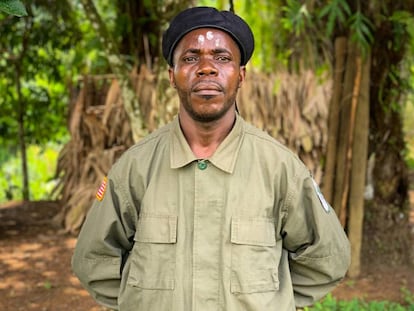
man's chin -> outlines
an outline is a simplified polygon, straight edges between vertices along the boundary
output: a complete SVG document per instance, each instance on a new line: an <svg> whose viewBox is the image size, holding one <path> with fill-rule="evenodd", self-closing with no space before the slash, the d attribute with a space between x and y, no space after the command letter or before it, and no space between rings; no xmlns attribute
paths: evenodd
<svg viewBox="0 0 414 311"><path fill-rule="evenodd" d="M214 122L220 120L223 115L224 114L193 114L193 120L202 123L209 123Z"/></svg>
<svg viewBox="0 0 414 311"><path fill-rule="evenodd" d="M216 111L191 111L190 114L193 120L202 123L209 123L214 122L219 120L225 115L226 111L224 110L218 110Z"/></svg>

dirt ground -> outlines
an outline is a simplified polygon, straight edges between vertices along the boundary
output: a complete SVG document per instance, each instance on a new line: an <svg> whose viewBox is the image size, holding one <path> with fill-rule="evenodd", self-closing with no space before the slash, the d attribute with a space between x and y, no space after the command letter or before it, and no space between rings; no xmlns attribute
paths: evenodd
<svg viewBox="0 0 414 311"><path fill-rule="evenodd" d="M53 202L35 202L23 204L19 202L11 202L0 206L0 310L51 311L98 311L106 310L96 304L71 273L70 259L77 238L63 233L60 228L54 227L50 221L59 210L59 206ZM367 300L386 300L402 302L404 295L401 289L406 289L414 293L414 267L390 267L385 261L382 266L368 267L363 267L364 273L359 279L345 279L333 292L334 296L340 299L352 299L358 297Z"/></svg>

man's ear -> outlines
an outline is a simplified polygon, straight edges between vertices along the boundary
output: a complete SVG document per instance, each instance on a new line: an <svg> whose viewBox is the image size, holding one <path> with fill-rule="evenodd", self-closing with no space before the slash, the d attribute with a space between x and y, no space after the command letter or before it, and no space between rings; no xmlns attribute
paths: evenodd
<svg viewBox="0 0 414 311"><path fill-rule="evenodd" d="M239 81L238 87L240 88L242 84L245 80L246 74L246 66L240 66Z"/></svg>
<svg viewBox="0 0 414 311"><path fill-rule="evenodd" d="M173 67L169 67L168 71L169 75L170 86L173 86L171 87L176 88L174 76L173 69Z"/></svg>

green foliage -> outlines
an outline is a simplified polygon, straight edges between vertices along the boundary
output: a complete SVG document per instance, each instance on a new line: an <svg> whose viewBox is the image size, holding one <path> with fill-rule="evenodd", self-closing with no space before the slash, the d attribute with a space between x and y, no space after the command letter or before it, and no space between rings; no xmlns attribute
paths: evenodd
<svg viewBox="0 0 414 311"><path fill-rule="evenodd" d="M372 29L374 29L374 25L372 23L361 11L357 11L350 17L349 21L351 33L351 37L360 47L364 55L369 50L374 40Z"/></svg>
<svg viewBox="0 0 414 311"><path fill-rule="evenodd" d="M404 286L400 290L404 300L407 304L408 305L410 306L410 310L413 311L414 311L414 293L412 292Z"/></svg>
<svg viewBox="0 0 414 311"><path fill-rule="evenodd" d="M229 1L225 1L227 2L227 4L226 6L223 2L223 0L198 0L196 4L196 5L201 6L207 6L214 7L219 10L229 10ZM236 14L239 14L240 16L239 11L238 13L236 9Z"/></svg>
<svg viewBox="0 0 414 311"><path fill-rule="evenodd" d="M405 11L395 11L389 19L395 26L394 34L399 38L398 42L406 42L405 38L406 38L408 33L409 38L414 38L414 17L411 12ZM407 55L412 57L414 54L414 40L409 40ZM400 46L395 46L395 50L401 48Z"/></svg>
<svg viewBox="0 0 414 311"><path fill-rule="evenodd" d="M57 159L60 146L55 144L47 144L45 148L37 145L30 145L27 150L29 166L30 186L33 200L42 200L53 199L51 193L56 184L55 175ZM22 194L21 165L21 160L19 152L12 153L13 150L0 149L0 170L2 173L0 176L0 203L10 200L17 200L22 199L21 192Z"/></svg>
<svg viewBox="0 0 414 311"><path fill-rule="evenodd" d="M24 102L24 116L26 135L25 139L30 143L45 143L49 141L58 141L67 134L66 128L69 91L73 81L77 81L84 74L92 73L99 74L108 72L108 66L100 44L77 1L72 1L73 8L65 1L59 1L53 2L38 0L29 5L30 16L25 19L4 19L0 41L0 91L3 96L0 99L0 145L5 146L15 145L18 131L18 101ZM22 95L20 101L16 89L17 80L21 83Z"/></svg>
<svg viewBox="0 0 414 311"><path fill-rule="evenodd" d="M295 0L287 0L286 6L282 7L282 11L285 15L280 19L284 29L290 32L293 32L294 35L298 36L306 30L306 25L309 21L310 16L306 6L307 5Z"/></svg>
<svg viewBox="0 0 414 311"><path fill-rule="evenodd" d="M24 138L26 142L43 144L52 140L58 140L66 134L67 101L68 102L66 83L71 72L65 65L71 45L79 39L78 30L76 24L65 6L66 1L45 2L34 0L28 8L29 14L25 19L7 18L2 19L2 35L0 39L0 89L1 95L0 100L0 146L5 147L15 146L19 133L19 122L24 122L26 134Z"/></svg>
<svg viewBox="0 0 414 311"><path fill-rule="evenodd" d="M334 0L327 3L320 11L317 18L321 19L327 16L327 21L326 34L328 37L332 36L334 29L335 25L339 22L341 24L346 24L348 17L352 14L349 6L346 0Z"/></svg>
<svg viewBox="0 0 414 311"><path fill-rule="evenodd" d="M0 11L2 11L6 13L7 14L17 16L19 17L28 15L25 7L21 1L17 0L0 0Z"/></svg>
<svg viewBox="0 0 414 311"><path fill-rule="evenodd" d="M359 299L353 299L349 301L340 301L335 298L330 294L321 301L316 303L311 307L305 307L304 310L307 311L402 311L407 310L414 311L414 306L413 302L409 300L405 300L406 304L402 305L398 303L389 301L369 301L369 302ZM407 295L410 296L412 300L412 293Z"/></svg>
<svg viewBox="0 0 414 311"><path fill-rule="evenodd" d="M251 62L252 66L264 72L268 72L275 71L277 66L283 64L286 60L291 51L287 49L280 49L278 43L282 44L286 38L284 33L279 25L280 21L279 18L281 3L279 0L273 1L264 0L258 1L249 0L251 1L241 1L235 3L235 9L236 13L243 17L251 27L255 37L255 50Z"/></svg>

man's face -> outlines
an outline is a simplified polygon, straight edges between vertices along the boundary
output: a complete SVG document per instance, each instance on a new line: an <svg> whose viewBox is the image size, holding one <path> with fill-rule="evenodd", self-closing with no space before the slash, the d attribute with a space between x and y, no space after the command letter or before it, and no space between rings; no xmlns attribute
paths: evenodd
<svg viewBox="0 0 414 311"><path fill-rule="evenodd" d="M210 122L218 120L226 114L234 106L238 88L244 80L245 76L245 67L240 65L240 51L235 41L226 33L217 29L207 28L202 28L190 32L182 38L175 49L173 59L173 67L169 69L170 82L177 90L180 99L181 107L193 120L201 122Z"/></svg>

